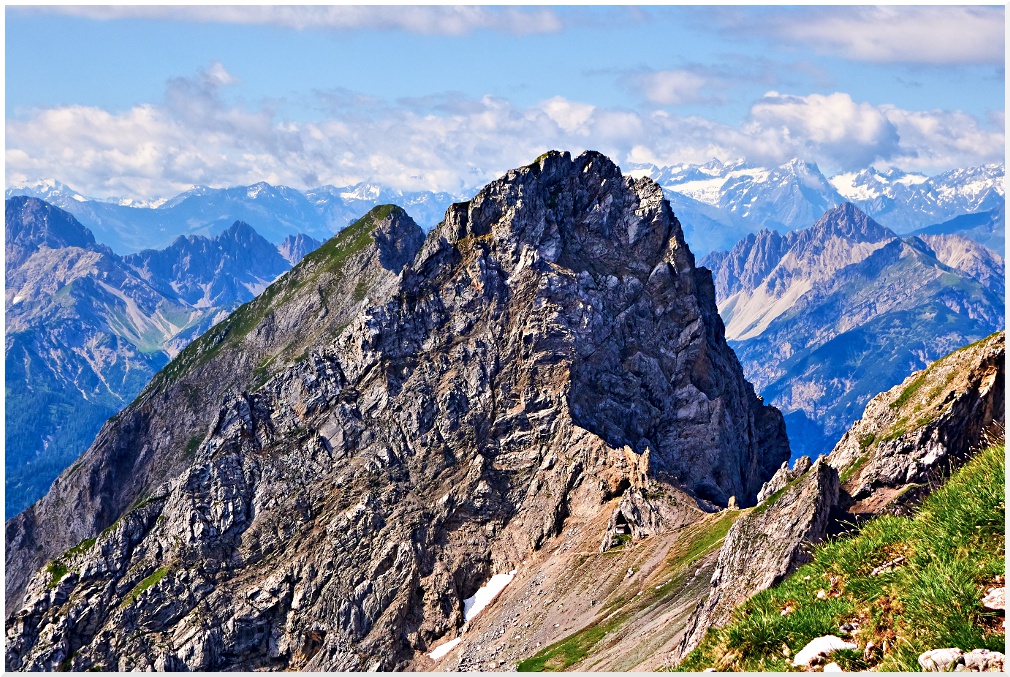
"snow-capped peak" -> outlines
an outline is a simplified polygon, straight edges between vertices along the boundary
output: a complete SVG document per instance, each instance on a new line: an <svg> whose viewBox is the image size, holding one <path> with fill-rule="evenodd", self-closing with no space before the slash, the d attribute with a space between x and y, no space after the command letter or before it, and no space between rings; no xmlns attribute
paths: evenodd
<svg viewBox="0 0 1010 677"><path fill-rule="evenodd" d="M46 178L13 186L7 188L5 194L8 198L17 195L25 195L53 202L60 198L69 199L74 199L80 202L88 200L69 186L51 178Z"/></svg>
<svg viewBox="0 0 1010 677"><path fill-rule="evenodd" d="M342 199L349 200L374 200L378 198L381 192L381 188L375 185L366 183L360 183L346 188L338 194Z"/></svg>

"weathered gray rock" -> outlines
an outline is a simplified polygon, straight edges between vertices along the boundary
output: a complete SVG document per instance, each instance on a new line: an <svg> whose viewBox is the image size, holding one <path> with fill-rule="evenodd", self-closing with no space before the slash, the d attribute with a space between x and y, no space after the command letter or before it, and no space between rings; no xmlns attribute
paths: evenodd
<svg viewBox="0 0 1010 677"><path fill-rule="evenodd" d="M964 652L960 649L955 647L949 648L936 649L925 652L918 657L918 662L923 671L942 672L954 671L955 666L964 665Z"/></svg>
<svg viewBox="0 0 1010 677"><path fill-rule="evenodd" d="M994 610L1005 611L1005 585L988 589L982 601L983 606L987 609Z"/></svg>
<svg viewBox="0 0 1010 677"><path fill-rule="evenodd" d="M793 469L790 469L787 462L783 464L771 479L763 485L757 496L757 500L759 504L778 491L782 489L790 482L805 473L812 465L811 459L807 456L801 456L795 463Z"/></svg>
<svg viewBox="0 0 1010 677"><path fill-rule="evenodd" d="M1005 666L1005 656L1003 653L986 649L975 649L963 655L964 667L967 671L984 672L996 672L1003 673Z"/></svg>
<svg viewBox="0 0 1010 677"><path fill-rule="evenodd" d="M812 640L796 653L791 664L796 667L806 667L818 660L831 655L836 651L846 649L855 649L859 646L834 635L825 635Z"/></svg>
<svg viewBox="0 0 1010 677"><path fill-rule="evenodd" d="M700 604L689 624L689 629L679 649L679 656L683 657L698 645L710 627L724 624L729 619L733 609L755 594L775 585L809 559L808 546L824 540L828 532L831 512L837 504L839 493L838 473L821 458L775 500L762 503L751 513L743 516L730 528L720 552L718 562L711 578L711 588L707 599Z"/></svg>
<svg viewBox="0 0 1010 677"><path fill-rule="evenodd" d="M593 513L613 499L641 533L683 527L688 511L663 496L693 494L701 502L753 504L760 486L789 455L780 414L757 399L724 339L708 271L697 268L657 184L624 178L610 160L591 151L577 158L555 152L492 183L467 204L454 205L412 258L409 233L363 227L323 246L214 335L198 342L172 378L221 378L194 395L182 424L151 407L154 398L179 412L179 381L163 382L107 427L89 454L86 477L100 476L118 448L138 478L116 475L129 489L62 483L32 515L32 527L59 536L46 555L28 552L28 521L17 524L7 557L21 572L54 556L66 571L53 594L45 569L33 575L7 625L9 669L45 669L67 661L73 669L396 669L461 631L464 601L495 573L510 571L564 529L567 515ZM76 530L55 526L61 499L82 505L83 522ZM198 430L191 460L157 468L148 460L158 449L177 458ZM104 498L106 490L118 501L99 515L81 495ZM74 551L58 554L108 524L115 527ZM246 375L258 365L267 371L262 386ZM401 272L382 265L410 259Z"/></svg>
<svg viewBox="0 0 1010 677"><path fill-rule="evenodd" d="M905 505L913 505L988 442L989 433L995 438L1005 422L1005 332L999 332L983 340L954 352L909 377L899 385L875 397L869 402L863 415L841 439L828 457L828 463L842 474L848 512L865 516L903 510Z"/></svg>

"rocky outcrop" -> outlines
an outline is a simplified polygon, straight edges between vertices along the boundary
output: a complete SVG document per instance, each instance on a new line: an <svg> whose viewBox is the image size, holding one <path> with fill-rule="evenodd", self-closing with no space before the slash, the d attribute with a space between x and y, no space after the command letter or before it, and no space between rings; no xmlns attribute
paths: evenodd
<svg viewBox="0 0 1010 677"><path fill-rule="evenodd" d="M863 415L841 439L828 457L828 463L841 473L846 500L845 507L852 514L866 516L902 510L904 506L913 505L988 442L987 433L996 439L1005 424L1005 332L999 332L983 340L954 352L904 380L901 384L879 395L869 402Z"/></svg>
<svg viewBox="0 0 1010 677"><path fill-rule="evenodd" d="M777 492L784 488L791 482L806 472L812 466L812 462L808 456L802 456L795 462L794 467L790 469L787 462L783 464L771 479L763 485L757 496L757 500L759 504Z"/></svg>
<svg viewBox="0 0 1010 677"><path fill-rule="evenodd" d="M701 511L683 503L691 494L704 504L753 503L759 488L789 455L780 414L757 399L724 340L709 273L697 267L658 185L624 177L609 159L592 152L575 157L553 152L491 184L468 203L453 206L413 257L410 241L387 226L375 237L374 225L403 217L388 209L319 251L175 360L146 394L106 429L86 458L93 481L109 465L142 468L132 491L62 482L27 519L8 528L8 560L18 572L56 558L32 577L8 626L7 668L142 669L392 669L406 666L462 629L464 603L493 573L517 571L513 587L523 580L523 562L563 531L569 516L596 514L629 491L640 492L629 517L661 531L681 528ZM302 359L286 361L259 386L238 376L307 335L312 342ZM155 400L179 409L180 385L195 374L210 380L185 411L190 423L170 425L151 406ZM77 530L55 528L60 499L79 502L83 517ZM29 527L58 535L50 554L31 553ZM189 462L155 465L151 456L184 457L194 433ZM108 502L105 512L89 507L81 495ZM382 262L408 260L404 270L387 271ZM323 319L328 331L312 334L312 318ZM110 465L113 448L131 460Z"/></svg>
<svg viewBox="0 0 1010 677"><path fill-rule="evenodd" d="M917 661L922 670L928 672L989 672L1004 673L1005 655L1001 652L984 649L975 649L967 653L956 647L931 650L923 653L918 657Z"/></svg>
<svg viewBox="0 0 1010 677"><path fill-rule="evenodd" d="M688 625L688 630L679 648L679 657L685 656L700 643L709 627L722 625L728 620L734 608L755 594L775 585L809 559L809 546L823 541L828 534L831 513L839 499L839 481L837 471L820 458L808 471L785 486L777 496L773 495L735 523L727 535L711 579L709 596L698 607Z"/></svg>

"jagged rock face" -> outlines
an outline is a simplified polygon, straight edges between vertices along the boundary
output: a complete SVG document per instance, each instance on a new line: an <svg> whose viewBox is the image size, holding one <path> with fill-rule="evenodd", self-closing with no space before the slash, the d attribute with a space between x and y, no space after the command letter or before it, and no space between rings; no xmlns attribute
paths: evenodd
<svg viewBox="0 0 1010 677"><path fill-rule="evenodd" d="M251 390L307 355L309 347L318 344L321 336L332 336L348 324L364 305L359 290L368 289L374 296L383 297L396 282L399 271L388 270L379 262L380 248L370 245L373 233L401 227L400 220L421 232L401 209L386 208L381 215L373 213L341 232L282 278L265 294L243 307L188 346L172 363L152 380L137 399L102 428L91 447L55 480L47 495L6 523L6 606L9 615L17 606L29 577L54 556L111 525L131 504L164 482L175 477L192 463L198 443L207 435L210 413L217 411L226 392Z"/></svg>
<svg viewBox="0 0 1010 677"><path fill-rule="evenodd" d="M8 620L8 668L50 668L69 658L72 668L221 668L390 669L403 666L463 625L463 602L494 572L509 571L563 529L567 515L592 512L645 476L691 491L703 500L753 502L759 488L789 454L780 414L757 400L723 339L709 273L697 268L658 186L647 180L631 181L600 154L550 154L486 187L470 203L453 206L398 278L344 278L361 303L359 312L299 362L281 371L252 393L229 391L199 439L192 463L157 487L95 542L60 556L68 571L51 594L52 572L41 571L29 582L21 610ZM681 527L692 512L645 505L657 529ZM367 248L381 263L413 248L387 229L397 246L382 256L380 236ZM271 296L297 308L312 285L288 285ZM109 446L130 434L114 425L104 432ZM152 445L149 425L132 443ZM162 451L178 455L183 436Z"/></svg>
<svg viewBox="0 0 1010 677"><path fill-rule="evenodd" d="M808 455L798 458L792 470L789 468L788 463L784 463L770 480L763 485L757 496L757 501L759 504L780 490L784 488L792 481L805 473L813 465Z"/></svg>
<svg viewBox="0 0 1010 677"><path fill-rule="evenodd" d="M983 340L952 353L871 400L863 415L841 439L828 457L828 463L842 472L846 509L855 515L866 516L902 510L914 504L987 443L987 433L995 440L1005 423L1005 332L1001 331Z"/></svg>
<svg viewBox="0 0 1010 677"><path fill-rule="evenodd" d="M808 545L820 542L826 538L831 521L831 513L839 500L839 475L822 457L806 472L768 498L751 513L740 518L728 532L711 579L709 596L698 607L688 624L689 628L679 649L681 659L698 646L709 627L722 625L728 620L734 608L755 594L777 584L809 559Z"/></svg>

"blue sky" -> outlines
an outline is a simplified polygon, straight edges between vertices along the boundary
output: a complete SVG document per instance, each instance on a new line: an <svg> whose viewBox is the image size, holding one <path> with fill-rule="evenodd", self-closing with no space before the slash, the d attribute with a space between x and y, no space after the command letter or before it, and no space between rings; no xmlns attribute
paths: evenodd
<svg viewBox="0 0 1010 677"><path fill-rule="evenodd" d="M818 163L827 174L873 165L930 173L1004 158L1004 11L1003 7L603 7L123 7L6 8L6 174L8 186L51 176L89 195L149 198L175 194L195 184L224 186L266 181L299 187L372 181L400 188L460 191L534 158L546 148L601 149L622 164L636 162L660 165L742 157L770 165L796 156Z"/></svg>

